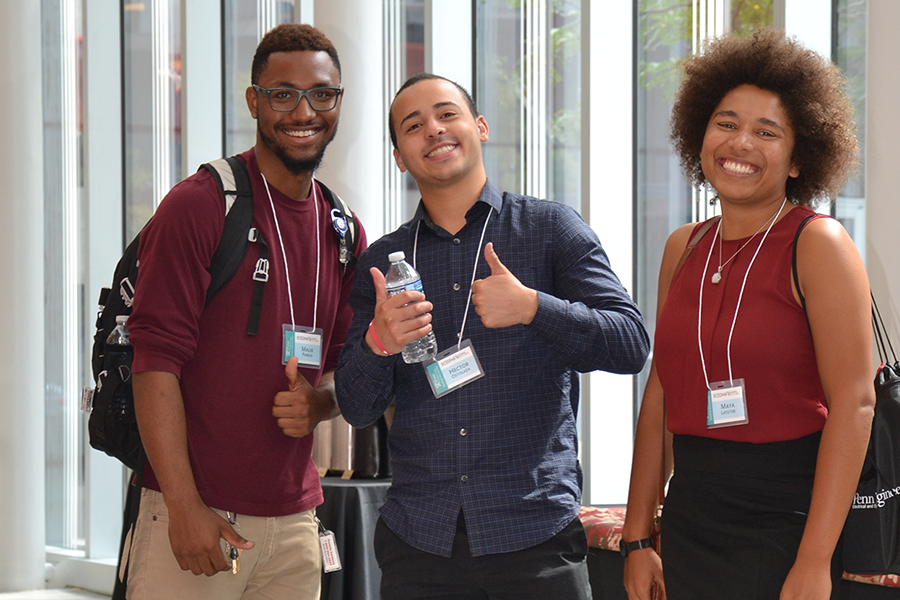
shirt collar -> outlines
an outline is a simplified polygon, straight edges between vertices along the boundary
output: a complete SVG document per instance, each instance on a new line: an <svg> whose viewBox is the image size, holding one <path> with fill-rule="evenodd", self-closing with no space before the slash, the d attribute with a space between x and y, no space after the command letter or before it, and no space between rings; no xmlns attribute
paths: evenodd
<svg viewBox="0 0 900 600"><path fill-rule="evenodd" d="M484 214L485 210L482 206L482 203L494 209L498 215L501 213L503 202L503 194L487 180L482 189L476 202L469 210L466 216L469 223L474 217ZM420 199L415 215L410 222L411 226L416 226L419 222L423 222L429 227L434 228L435 226L432 220L428 215L422 200Z"/></svg>

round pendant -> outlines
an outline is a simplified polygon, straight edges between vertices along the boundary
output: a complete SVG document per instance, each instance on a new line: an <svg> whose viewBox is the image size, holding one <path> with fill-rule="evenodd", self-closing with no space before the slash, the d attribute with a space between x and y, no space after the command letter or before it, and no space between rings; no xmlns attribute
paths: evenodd
<svg viewBox="0 0 900 600"><path fill-rule="evenodd" d="M719 272L715 272L711 277L711 282L714 284L719 284L722 279L721 273Z"/></svg>

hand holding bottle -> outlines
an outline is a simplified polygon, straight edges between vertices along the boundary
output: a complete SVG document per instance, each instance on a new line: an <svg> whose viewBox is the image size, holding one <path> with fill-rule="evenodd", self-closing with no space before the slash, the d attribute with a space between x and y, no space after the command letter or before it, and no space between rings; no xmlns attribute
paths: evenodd
<svg viewBox="0 0 900 600"><path fill-rule="evenodd" d="M406 345L429 334L432 329L430 312L433 308L432 304L426 300L422 292L410 290L400 292L393 296L389 295L384 276L379 269L373 267L370 271L372 276L376 294L376 301L373 328L380 342L391 355L402 352ZM370 349L377 354L383 354L367 332L365 340Z"/></svg>

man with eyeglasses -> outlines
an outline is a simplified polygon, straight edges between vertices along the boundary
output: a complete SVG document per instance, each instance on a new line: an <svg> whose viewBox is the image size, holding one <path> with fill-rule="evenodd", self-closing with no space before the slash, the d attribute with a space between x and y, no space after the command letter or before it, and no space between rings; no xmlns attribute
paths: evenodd
<svg viewBox="0 0 900 600"><path fill-rule="evenodd" d="M318 599L323 566L314 509L323 499L317 470L311 459L314 426L337 415L332 375L352 317L347 301L355 270L344 269L333 237L340 224L332 221L331 207L313 176L337 130L342 95L340 63L334 46L320 31L308 25L288 24L276 27L261 40L254 57L246 101L258 128L255 147L239 155L247 168L253 190L254 226L269 247L268 272L257 335L247 334L247 316L252 300L258 254L249 250L235 276L207 306L208 269L224 227L223 198L211 175L204 169L173 187L140 237L140 280L128 324L135 353L133 385L138 422L147 455L139 519L124 556L128 558L128 593L129 599ZM298 333L312 353L282 361ZM365 248L365 233L357 227L355 255Z"/></svg>

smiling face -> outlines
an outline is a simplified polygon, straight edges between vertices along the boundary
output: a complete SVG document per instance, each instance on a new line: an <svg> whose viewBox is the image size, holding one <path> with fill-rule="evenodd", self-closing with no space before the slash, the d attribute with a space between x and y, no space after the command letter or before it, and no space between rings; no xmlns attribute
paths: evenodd
<svg viewBox="0 0 900 600"><path fill-rule="evenodd" d="M401 171L409 171L419 186L420 191L431 186L446 186L470 179L480 179L482 184L485 178L480 144L488 140L488 125L483 117L473 115L459 90L450 82L440 79L425 79L401 91L394 100L390 116L397 135L397 147L394 151L394 157Z"/></svg>
<svg viewBox="0 0 900 600"><path fill-rule="evenodd" d="M314 111L306 98L302 98L296 108L290 112L279 112L272 109L266 96L250 87L245 94L251 116L257 120L257 134L256 155L261 168L270 178L275 176L274 170L280 170L279 166L293 175L312 173L319 165L324 155L325 150L337 131L341 102L340 97L335 108L329 111ZM322 51L273 52L268 58L267 65L258 77L258 85L264 88L289 87L303 90L319 87L340 87L340 74L328 54Z"/></svg>
<svg viewBox="0 0 900 600"><path fill-rule="evenodd" d="M791 161L794 144L794 131L778 96L771 92L749 85L742 85L727 93L714 111L707 126L700 155L704 175L723 201L748 202L779 202L785 197L785 186L789 177L797 177L801 171Z"/></svg>

